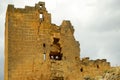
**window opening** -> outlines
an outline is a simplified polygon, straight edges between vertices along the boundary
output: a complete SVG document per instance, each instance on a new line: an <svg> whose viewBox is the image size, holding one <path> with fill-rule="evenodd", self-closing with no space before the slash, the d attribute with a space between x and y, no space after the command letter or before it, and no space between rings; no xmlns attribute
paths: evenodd
<svg viewBox="0 0 120 80"><path fill-rule="evenodd" d="M83 68L81 68L80 71L83 72Z"/></svg>
<svg viewBox="0 0 120 80"><path fill-rule="evenodd" d="M40 18L41 20L43 18L43 14L41 12L39 16Z"/></svg>
<svg viewBox="0 0 120 80"><path fill-rule="evenodd" d="M46 59L46 54L44 52L43 57L45 61Z"/></svg>
<svg viewBox="0 0 120 80"><path fill-rule="evenodd" d="M97 65L97 68L99 68L99 65Z"/></svg>
<svg viewBox="0 0 120 80"><path fill-rule="evenodd" d="M45 43L43 43L43 47L46 47Z"/></svg>
<svg viewBox="0 0 120 80"><path fill-rule="evenodd" d="M56 56L56 60L57 59L60 57Z"/></svg>
<svg viewBox="0 0 120 80"><path fill-rule="evenodd" d="M40 8L42 8L42 5L40 5Z"/></svg>
<svg viewBox="0 0 120 80"><path fill-rule="evenodd" d="M54 59L54 56L51 56L51 59Z"/></svg>

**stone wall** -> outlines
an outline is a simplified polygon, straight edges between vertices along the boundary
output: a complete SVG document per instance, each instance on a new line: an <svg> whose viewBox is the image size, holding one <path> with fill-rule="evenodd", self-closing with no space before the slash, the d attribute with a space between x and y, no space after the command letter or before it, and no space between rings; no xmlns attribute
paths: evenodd
<svg viewBox="0 0 120 80"><path fill-rule="evenodd" d="M15 9L13 5L8 5L7 11L6 13L5 34L5 80L81 80L86 76L94 76L102 73L102 72L110 67L109 63L106 62L106 60L97 60L93 61L88 58L83 58L85 59L80 60L80 50L79 46L80 46L79 42L75 40L74 35L74 29L70 21L68 20L63 20L63 21L60 26L51 23L51 14L47 12L44 2L40 2L34 5L34 7L26 6L22 9L23 8L16 8Z"/></svg>
<svg viewBox="0 0 120 80"><path fill-rule="evenodd" d="M102 75L104 72L105 71L109 69L110 67L110 63L105 60L107 59L101 59L93 60L89 60L89 57L84 57L86 58L82 58L82 60L80 62L81 66L80 64L80 71L83 76L82 77L83 79L87 77L93 77L94 78L96 76Z"/></svg>

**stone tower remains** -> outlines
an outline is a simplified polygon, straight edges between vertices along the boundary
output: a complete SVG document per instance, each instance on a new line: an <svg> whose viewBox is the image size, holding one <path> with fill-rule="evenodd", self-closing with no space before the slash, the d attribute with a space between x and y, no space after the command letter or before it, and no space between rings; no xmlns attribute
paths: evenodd
<svg viewBox="0 0 120 80"><path fill-rule="evenodd" d="M8 5L7 11L6 13L5 34L5 75L4 80L82 80L86 76L93 76L101 74L102 72L110 67L109 63L104 59L100 60L89 60L88 56L87 58L80 59L80 50L79 46L80 46L79 42L75 40L74 35L74 30L72 25L70 21L66 20L64 20L60 26L54 25L56 24L51 23L51 14L47 12L44 2L39 2L39 3L34 6L35 7L25 6L25 8L16 8L15 9L13 5Z"/></svg>

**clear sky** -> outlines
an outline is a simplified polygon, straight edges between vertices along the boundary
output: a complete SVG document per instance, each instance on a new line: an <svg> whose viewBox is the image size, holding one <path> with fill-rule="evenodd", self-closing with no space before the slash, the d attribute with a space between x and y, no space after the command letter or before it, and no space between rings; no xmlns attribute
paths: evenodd
<svg viewBox="0 0 120 80"><path fill-rule="evenodd" d="M25 5L32 6L33 6L40 1L42 1L46 2L46 7L48 11L48 12L52 14L52 23L59 25L62 23L62 20L70 20L75 30L75 38L80 42L81 54L80 52L81 57L90 57L90 59L94 59L101 58L99 59L106 58L107 60L107 61L111 62L112 66L116 66L120 65L120 59L119 61L120 55L120 0L0 0L0 43L1 41L0 48L0 80L3 80L4 64L4 36L5 18L7 6L9 4L14 4L15 7L24 8Z"/></svg>

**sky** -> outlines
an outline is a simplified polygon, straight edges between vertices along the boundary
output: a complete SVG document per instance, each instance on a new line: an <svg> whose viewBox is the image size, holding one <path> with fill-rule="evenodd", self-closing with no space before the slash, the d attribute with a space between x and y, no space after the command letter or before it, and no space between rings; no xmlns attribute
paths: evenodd
<svg viewBox="0 0 120 80"><path fill-rule="evenodd" d="M14 4L15 7L19 8L23 8L26 6L24 5L33 6L40 1L44 1L46 3L46 7L48 11L48 12L52 14L52 23L59 25L61 24L63 20L70 20L73 26L74 26L75 32L74 34L77 41L79 41L81 50L80 55L81 58L86 57L90 57L90 59L107 59L107 61L111 63L112 66L120 66L120 60L119 62L120 54L120 0L0 0L0 43L0 80L3 80L4 64L4 36L5 22L5 18L7 6L9 4Z"/></svg>

